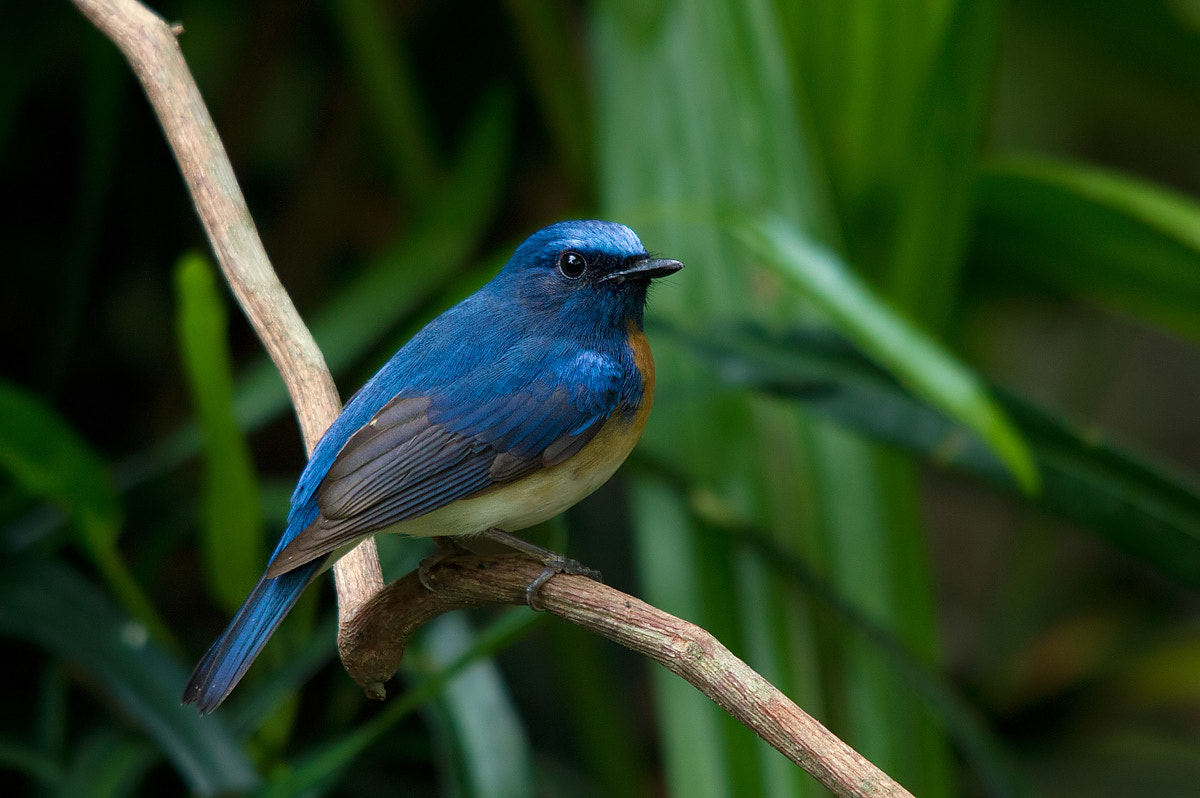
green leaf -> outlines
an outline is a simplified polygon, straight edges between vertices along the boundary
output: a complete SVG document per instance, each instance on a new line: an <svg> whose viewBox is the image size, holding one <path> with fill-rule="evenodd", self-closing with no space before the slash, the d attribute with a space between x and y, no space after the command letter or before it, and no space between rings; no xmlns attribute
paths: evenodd
<svg viewBox="0 0 1200 798"><path fill-rule="evenodd" d="M201 795L247 789L257 781L257 774L236 740L217 716L202 718L192 708L180 705L179 697L188 675L181 665L154 642L143 625L116 609L91 585L66 567L40 560L26 558L11 562L0 572L0 634L26 640L74 663L87 677L87 682L99 697L115 705L124 716L141 728L171 762L192 791Z"/></svg>
<svg viewBox="0 0 1200 798"><path fill-rule="evenodd" d="M971 471L996 481L1011 481L1010 473L978 436L901 387L893 376L870 360L834 330L822 327L794 328L780 332L750 324L744 325L721 325L713 329L685 331L656 324L656 328L678 340L729 386L762 391L801 401L807 407L845 427L872 438L924 456L935 464Z"/></svg>
<svg viewBox="0 0 1200 798"><path fill-rule="evenodd" d="M31 780L44 787L53 787L61 783L64 777L63 766L53 757L35 747L24 743L0 740L0 770L23 774Z"/></svg>
<svg viewBox="0 0 1200 798"><path fill-rule="evenodd" d="M27 493L62 507L76 524L86 549L92 552L111 547L118 538L121 514L119 502L105 464L68 422L38 398L10 383L0 382L0 464Z"/></svg>
<svg viewBox="0 0 1200 798"><path fill-rule="evenodd" d="M1065 420L1012 396L999 396L1015 422L1031 440L1044 477L1044 496L1039 499L1038 505L1092 529L1123 550L1142 559L1181 582L1200 588L1200 497L1193 479L1185 479L1160 463L1156 463L1113 442L1103 431L1079 429Z"/></svg>
<svg viewBox="0 0 1200 798"><path fill-rule="evenodd" d="M666 2L647 12L644 4L596 4L592 45L597 101L599 177L605 215L633 222L649 247L685 261L689 269L654 292L649 317L708 320L749 316L786 323L812 315L812 306L786 281L757 269L720 227L722 208L782 214L822 241L841 241L830 200L829 170L818 168L811 136L819 121L799 113L808 75L790 75L783 8L815 5L766 2ZM717 395L695 364L655 341L658 387L655 415L639 448L671 462L743 508L776 535L871 591L873 607L884 606L889 621L921 635L934 625L922 601L910 601L909 578L877 579L881 567L888 575L899 528L908 534L912 504L893 504L883 492L856 493L820 474L833 466L857 483L883 484L875 451L843 432L838 439L791 406ZM764 597L761 585L747 586L753 570L736 568L720 545L670 509L668 491L643 505L636 487L633 517L645 590L664 588L683 616L741 640L740 618L773 600L783 605L788 619L807 619L811 604L779 584ZM787 668L782 688L803 703L835 714L857 695L882 695L879 711L837 716L857 744L859 734L879 744L880 762L922 788L944 779L925 775L925 758L911 732L921 707L900 695L894 680L877 668L864 679L843 679L847 635L832 626L816 629L801 620L780 631L772 652L757 648L766 665L804 650L805 666ZM668 790L679 795L795 795L772 759L776 754L668 676L654 674L655 708ZM827 3L836 24L852 14L864 18L867 4ZM847 526L870 551L845 545L836 563L829 552L847 537ZM890 99L893 86L880 84L861 95ZM892 52L902 59L913 49L902 34ZM843 76L861 61L846 57L835 61ZM872 141L873 154L896 139ZM814 789L805 777L798 789Z"/></svg>
<svg viewBox="0 0 1200 798"><path fill-rule="evenodd" d="M814 129L821 157L836 189L841 218L851 229L861 223L871 203L904 201L880 190L911 166L912 148L920 131L914 127L923 103L929 99L928 82L940 39L956 4L953 0L931 0L919 3L894 3L857 0L808 0L802 3L776 2L784 21L779 33L790 40L792 65L796 72L796 83L805 88L800 98L806 102L806 120Z"/></svg>
<svg viewBox="0 0 1200 798"><path fill-rule="evenodd" d="M415 221L388 249L371 259L353 279L318 311L309 325L331 371L339 375L381 341L398 322L411 318L442 291L466 277L477 285L483 278L476 272L463 269L483 237L500 201L513 125L513 102L503 91L495 91L481 103L451 173ZM290 407L286 389L274 365L264 357L237 379L235 401L237 417L244 430L254 430ZM198 450L201 438L195 428L187 425L151 449L120 464L123 488L179 465Z"/></svg>
<svg viewBox="0 0 1200 798"><path fill-rule="evenodd" d="M505 156L512 135L513 109L510 97L498 90L481 103L451 174L440 186L413 225L385 251L367 263L359 274L321 308L309 325L331 370L337 374L383 339L388 331L461 276L464 264L470 260L495 212L503 183ZM238 385L238 416L247 426L256 426L287 406L287 395L273 364L263 361Z"/></svg>
<svg viewBox="0 0 1200 798"><path fill-rule="evenodd" d="M1000 30L997 0L935 0L918 3L880 3L873 0L808 0L775 4L788 21L780 30L792 43L792 64L815 150L831 180L829 195L838 208L839 235L820 235L906 318L937 335L954 313L981 141L990 123L993 73ZM938 659L940 646L928 544L915 492L919 482L911 463L832 430L816 429L811 435L814 500L829 525L824 535L830 576L839 587L926 657ZM952 794L951 761L935 717L898 698L897 683L858 641L840 638L830 660L850 674L845 695L849 718L842 730L894 775L923 796Z"/></svg>
<svg viewBox="0 0 1200 798"><path fill-rule="evenodd" d="M632 486L631 511L638 523L635 528L636 559L640 569L639 580L647 600L655 606L698 623L706 623L699 582L702 564L691 536L692 524L681 499L667 486L644 478ZM733 765L722 736L723 712L705 696L664 668L655 668L650 672L654 687L653 696L663 744L672 755L665 759L666 776L673 794L709 798L733 795L731 769ZM683 751L691 751L692 757L683 756Z"/></svg>
<svg viewBox="0 0 1200 798"><path fill-rule="evenodd" d="M261 798L283 798L314 789L319 790L333 784L350 763L396 725L444 688L448 682L475 662L510 645L529 631L540 617L526 611L509 611L480 632L474 644L454 660L443 667L425 675L407 692L390 700L385 708L368 721L341 737L326 741L316 750L300 758L290 767L280 771L256 794ZM406 661L406 670L412 670L411 656Z"/></svg>
<svg viewBox="0 0 1200 798"><path fill-rule="evenodd" d="M158 639L171 644L173 638L130 573L117 547L121 521L121 508L105 463L61 416L34 396L11 384L0 382L0 468L11 474L17 484L27 493L63 508L69 515L79 533L80 543L125 608L149 628Z"/></svg>
<svg viewBox="0 0 1200 798"><path fill-rule="evenodd" d="M738 223L733 232L761 259L800 288L843 334L915 393L974 432L994 450L1027 494L1038 490L1038 473L1024 440L973 373L928 336L907 322L871 292L835 254L819 246L783 219L774 216Z"/></svg>
<svg viewBox="0 0 1200 798"><path fill-rule="evenodd" d="M436 161L429 121L420 100L416 81L403 52L406 40L388 29L388 15L383 13L385 4L374 0L338 0L331 5L361 91L373 114L386 156L401 194L409 201L420 204L436 184Z"/></svg>
<svg viewBox="0 0 1200 798"><path fill-rule="evenodd" d="M799 586L819 600L821 606L833 615L839 627L851 630L856 638L867 645L872 660L886 659L893 673L928 706L971 764L974 772L992 796L1024 795L1022 780L1003 744L947 676L938 672L895 633L871 618L862 608L856 597L846 595L815 571L811 564L771 539L761 530L735 520L735 513L716 502L710 492L693 495L692 508L698 519L720 530L738 545L738 557L748 563L753 561L761 576L772 575L792 586ZM747 618L748 625L763 625L763 618ZM744 556L747 548L758 556L752 560Z"/></svg>
<svg viewBox="0 0 1200 798"><path fill-rule="evenodd" d="M1016 489L1005 465L974 431L914 394L831 331L808 329L781 334L745 327L677 335L729 385L765 391L803 402L807 407L856 432L915 453L941 465L976 475L1010 490ZM1042 490L1026 499L1049 512L1081 525L1182 583L1200 587L1200 494L1193 483L1107 440L1101 431L1084 431L1014 395L997 391L995 399L1030 447L1042 480Z"/></svg>
<svg viewBox="0 0 1200 798"><path fill-rule="evenodd" d="M182 257L175 270L178 307L177 333L191 393L203 434L204 454L202 549L210 593L227 612L235 611L259 577L263 562L264 528L256 475L249 449L233 412L233 376L228 344L227 315L212 267L200 254L190 253Z"/></svg>
<svg viewBox="0 0 1200 798"><path fill-rule="evenodd" d="M971 0L917 5L928 16L935 5L946 22L944 39L924 85L918 86L914 109L905 122L908 141L892 183L882 193L897 205L895 233L885 256L888 262L883 279L889 301L934 332L941 333L954 310L973 208L975 183L980 161L981 143L990 124L993 80L1001 31L999 0ZM875 231L881 219L893 215L876 207L864 215L855 237L870 244L876 241ZM939 25L929 25L931 34L940 31Z"/></svg>
<svg viewBox="0 0 1200 798"><path fill-rule="evenodd" d="M1046 159L1024 158L1003 160L990 165L981 176L978 192L977 225L970 250L976 279L1008 291L1019 285L1053 288L1164 327L1194 341L1200 341L1200 202L1144 180L1085 165Z"/></svg>
<svg viewBox="0 0 1200 798"><path fill-rule="evenodd" d="M450 767L454 794L482 798L520 798L534 794L530 746L523 725L495 663L488 659L479 658L453 678L429 703ZM431 623L416 654L422 664L435 671L447 668L475 646L477 636L461 614L440 616Z"/></svg>
<svg viewBox="0 0 1200 798"><path fill-rule="evenodd" d="M82 744L57 791L62 798L118 798L136 795L139 783L156 759L155 751L144 742L133 740L110 730L100 730L89 735Z"/></svg>
<svg viewBox="0 0 1200 798"><path fill-rule="evenodd" d="M570 8L562 4L545 0L511 0L505 4L518 36L532 86L536 93L539 108L552 137L563 168L573 183L582 184L589 175L592 149L590 109L588 102L588 80L584 77L580 53L571 29L573 21Z"/></svg>

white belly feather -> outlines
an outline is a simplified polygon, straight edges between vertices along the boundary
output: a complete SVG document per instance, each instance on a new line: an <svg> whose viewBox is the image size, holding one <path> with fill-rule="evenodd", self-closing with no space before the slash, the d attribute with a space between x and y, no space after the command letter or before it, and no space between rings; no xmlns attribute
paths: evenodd
<svg viewBox="0 0 1200 798"><path fill-rule="evenodd" d="M481 495L460 500L419 517L402 522L385 530L413 537L473 535L493 527L515 532L556 516L592 493L608 480L626 458L639 438L648 417L648 406L645 413L640 411L631 419L614 416L580 452L561 464L540 470L513 483L500 486Z"/></svg>

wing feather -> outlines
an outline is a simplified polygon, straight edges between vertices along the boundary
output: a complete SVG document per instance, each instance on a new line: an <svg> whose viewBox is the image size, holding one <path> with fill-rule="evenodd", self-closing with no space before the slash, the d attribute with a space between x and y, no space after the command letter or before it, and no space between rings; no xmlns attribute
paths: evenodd
<svg viewBox="0 0 1200 798"><path fill-rule="evenodd" d="M314 493L319 515L280 550L266 573L272 577L332 552L367 535L569 459L593 438L620 401L616 381L599 391L551 389L534 382L523 390L473 403L453 396L436 403L427 396L398 396L387 403L345 442Z"/></svg>

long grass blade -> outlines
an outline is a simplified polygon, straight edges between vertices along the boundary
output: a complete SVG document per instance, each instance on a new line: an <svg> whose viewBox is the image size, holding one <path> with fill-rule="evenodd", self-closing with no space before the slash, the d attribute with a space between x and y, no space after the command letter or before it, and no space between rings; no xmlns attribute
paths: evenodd
<svg viewBox="0 0 1200 798"><path fill-rule="evenodd" d="M936 464L969 473L1009 491L1021 494L1005 464L972 430L899 383L841 337L825 329L804 329L781 335L755 326L680 335L696 356L730 387L762 391L791 399L855 433L903 449ZM1047 511L1082 526L1183 584L1200 587L1200 493L1194 481L1119 445L1101 431L1081 429L1062 418L1012 394L995 389L993 401L1002 408L1029 447L1043 480L1042 490L1025 499Z"/></svg>
<svg viewBox="0 0 1200 798"><path fill-rule="evenodd" d="M258 495L257 478L249 450L233 411L233 375L228 343L227 317L212 266L201 256L195 253L183 256L176 268L177 315L176 326L183 363L204 439L204 463L201 550L205 558L204 572L212 596L227 613L235 611L258 579L263 566L265 530Z"/></svg>
<svg viewBox="0 0 1200 798"><path fill-rule="evenodd" d="M971 249L975 280L1003 291L1052 289L1146 320L1194 341L1200 341L1200 202L1142 179L1083 164L1039 158L1012 158L991 163L980 178L978 221Z"/></svg>
<svg viewBox="0 0 1200 798"><path fill-rule="evenodd" d="M778 217L746 222L737 228L738 234L755 253L802 289L842 332L913 391L972 430L994 450L1026 493L1034 493L1039 485L1036 467L1022 438L973 373L928 336L910 324L877 297L832 252L816 244Z"/></svg>
<svg viewBox="0 0 1200 798"><path fill-rule="evenodd" d="M527 734L494 662L480 657L451 680L432 699L428 706L441 740L455 794L477 798L523 798L534 793L532 754ZM479 638L461 615L447 615L434 621L423 639L424 643L414 655L431 673L444 669L472 650Z"/></svg>
<svg viewBox="0 0 1200 798"><path fill-rule="evenodd" d="M0 465L26 493L63 508L74 522L82 549L90 556L98 571L127 610L136 617L162 642L174 646L173 637L132 575L117 545L122 519L121 505L106 465L65 419L33 395L13 385L0 381Z"/></svg>
<svg viewBox="0 0 1200 798"><path fill-rule="evenodd" d="M257 783L258 775L239 744L218 717L201 718L190 708L180 704L179 697L188 673L151 638L143 625L111 605L104 595L66 567L43 560L23 558L0 571L0 634L31 642L70 661L87 674L88 682L102 699L113 704L122 714L141 729L173 764L192 792L203 796L246 789Z"/></svg>

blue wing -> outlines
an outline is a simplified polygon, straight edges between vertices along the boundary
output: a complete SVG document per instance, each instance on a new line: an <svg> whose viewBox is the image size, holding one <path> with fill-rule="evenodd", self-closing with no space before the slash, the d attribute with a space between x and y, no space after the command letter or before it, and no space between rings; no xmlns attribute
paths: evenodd
<svg viewBox="0 0 1200 798"><path fill-rule="evenodd" d="M267 573L272 577L324 556L365 536L561 462L585 447L620 403L622 379L614 364L606 374L593 364L584 378L569 382L556 378L534 380L517 389L488 395L460 396L453 385L443 386L435 396L402 394L389 402L347 440L330 465L313 496L319 513L277 553ZM462 384L474 386L484 384L467 375Z"/></svg>
<svg viewBox="0 0 1200 798"><path fill-rule="evenodd" d="M234 687L308 584L319 574L333 551L369 534L565 460L582 448L615 410L636 406L641 398L641 378L627 350L604 353L589 351L567 358L556 353L555 341L533 336L522 337L518 346L500 352L479 341L449 339L436 321L401 350L345 407L313 452L294 493L288 527L277 546L267 571L220 637L197 666L183 696L205 713L217 707Z"/></svg>

